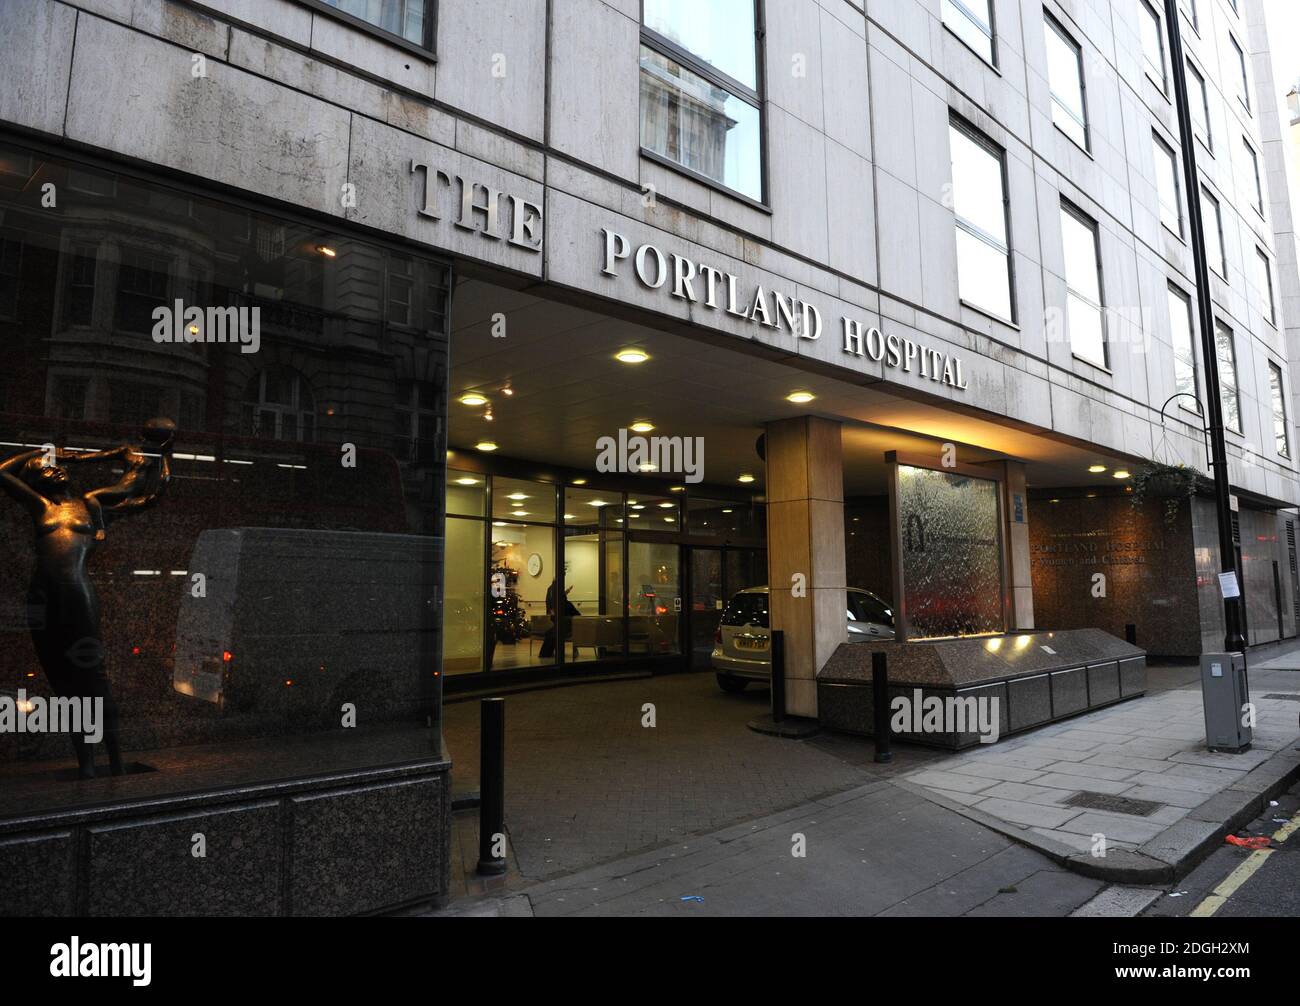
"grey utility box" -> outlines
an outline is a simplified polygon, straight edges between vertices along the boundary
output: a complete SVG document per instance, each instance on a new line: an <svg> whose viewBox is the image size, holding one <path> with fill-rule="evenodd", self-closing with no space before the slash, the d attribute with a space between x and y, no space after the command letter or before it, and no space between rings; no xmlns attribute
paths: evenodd
<svg viewBox="0 0 1300 1006"><path fill-rule="evenodd" d="M1245 715L1244 706L1249 700L1245 655L1240 653L1203 653L1201 657L1201 675L1207 746L1210 750L1235 753L1249 750L1253 741L1253 728L1243 722Z"/></svg>

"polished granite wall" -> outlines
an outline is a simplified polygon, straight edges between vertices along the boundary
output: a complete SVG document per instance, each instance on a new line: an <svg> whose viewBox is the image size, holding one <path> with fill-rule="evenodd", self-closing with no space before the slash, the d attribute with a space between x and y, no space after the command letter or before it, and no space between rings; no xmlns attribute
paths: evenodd
<svg viewBox="0 0 1300 1006"><path fill-rule="evenodd" d="M1030 540L1035 622L1039 628L1059 629L1097 627L1124 638L1126 623L1136 624L1138 644L1154 656L1198 656L1201 650L1196 561L1188 503L1182 501L1174 524L1165 523L1163 500L1153 500L1135 508L1127 496L1036 498L1031 509ZM1093 577L1097 572L1106 576L1104 596L1095 596Z"/></svg>
<svg viewBox="0 0 1300 1006"><path fill-rule="evenodd" d="M450 834L450 765L445 756L425 762L104 805L0 821L0 916L147 916L346 915L372 913L413 903L443 901L449 892ZM194 856L195 836L203 835L205 856Z"/></svg>
<svg viewBox="0 0 1300 1006"><path fill-rule="evenodd" d="M1249 646L1296 636L1295 587L1286 532L1287 515L1242 508L1238 512L1242 564L1243 593L1246 603L1246 633ZM1198 600L1203 646L1207 651L1222 650L1224 631L1223 606L1217 583L1219 564L1217 521L1212 500L1197 498L1192 516L1198 584ZM1279 637L1279 609L1281 616L1281 632Z"/></svg>

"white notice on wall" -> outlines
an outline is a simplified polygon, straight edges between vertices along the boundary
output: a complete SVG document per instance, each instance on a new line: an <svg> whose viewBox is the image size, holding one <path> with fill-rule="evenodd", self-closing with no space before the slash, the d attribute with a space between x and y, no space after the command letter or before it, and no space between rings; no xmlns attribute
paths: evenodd
<svg viewBox="0 0 1300 1006"><path fill-rule="evenodd" d="M1224 599L1236 598L1240 596L1240 590L1235 571L1227 571L1219 574L1218 578L1222 595Z"/></svg>

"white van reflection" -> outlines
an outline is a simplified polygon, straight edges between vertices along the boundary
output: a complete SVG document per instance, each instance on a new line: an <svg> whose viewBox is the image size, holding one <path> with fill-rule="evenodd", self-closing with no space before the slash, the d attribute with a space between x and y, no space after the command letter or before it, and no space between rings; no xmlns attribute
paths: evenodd
<svg viewBox="0 0 1300 1006"><path fill-rule="evenodd" d="M203 574L202 592L192 585L184 594L178 616L173 682L175 691L215 705L225 713L288 715L296 719L340 721L342 703L354 703L359 719L391 719L395 713L417 710L430 690L436 668L437 614L434 585L441 554L441 540L423 536L379 533L263 528L208 529L198 535L188 569Z"/></svg>

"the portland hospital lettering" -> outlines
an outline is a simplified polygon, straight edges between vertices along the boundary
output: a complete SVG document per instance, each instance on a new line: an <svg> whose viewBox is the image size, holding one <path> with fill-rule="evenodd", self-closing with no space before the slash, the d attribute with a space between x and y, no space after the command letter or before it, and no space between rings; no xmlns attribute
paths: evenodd
<svg viewBox="0 0 1300 1006"><path fill-rule="evenodd" d="M634 250L630 241L623 235L603 227L604 251L602 274L614 278L629 264L640 284L650 290L666 290L668 295L777 331L787 331L794 339L819 340L823 331L823 316L814 304L759 286L743 286L736 276L703 263L697 263L677 254L666 254L651 243L642 244ZM863 358L961 390L967 389L960 358L874 327L864 327L861 321L845 316L840 319L843 353Z"/></svg>

